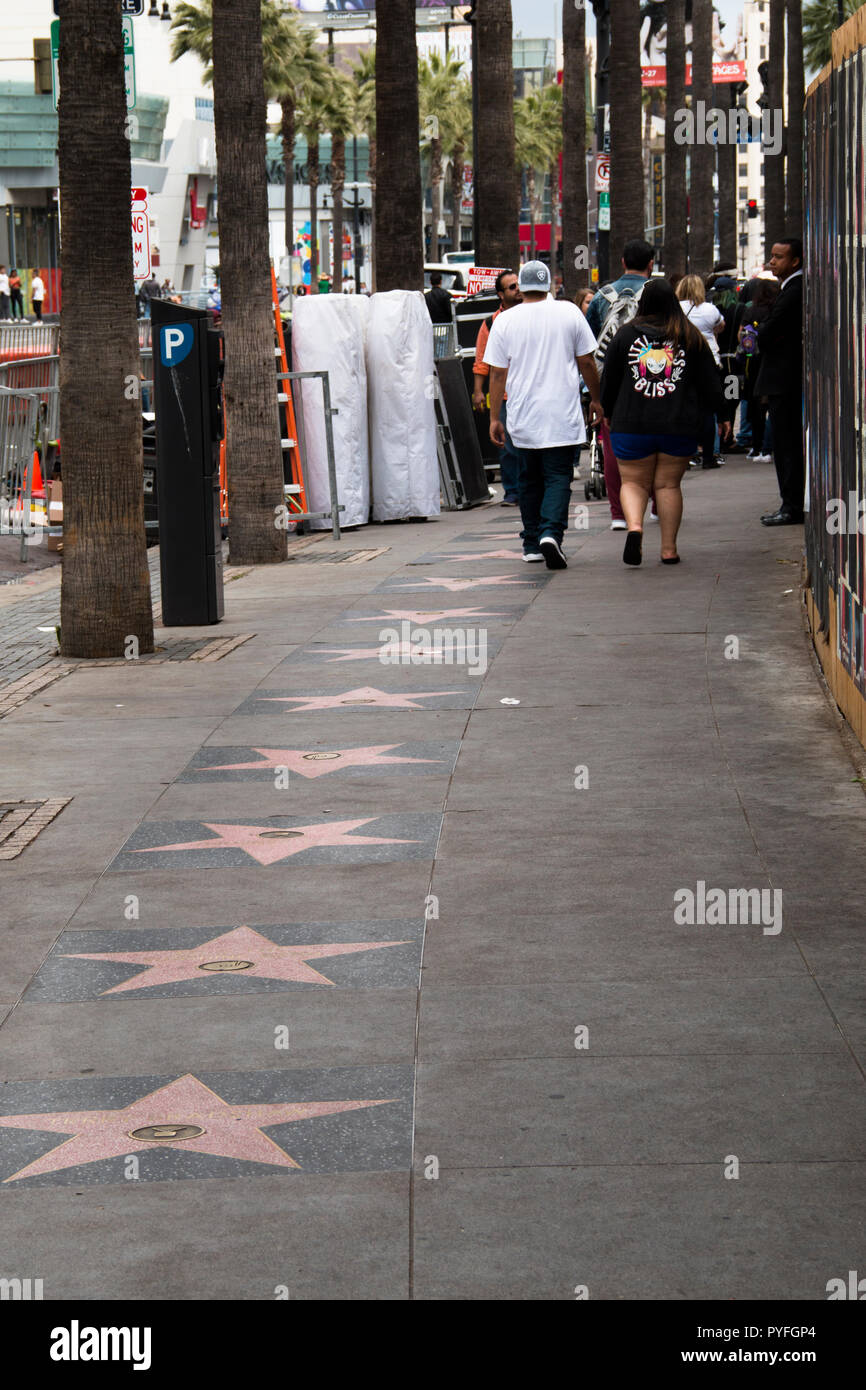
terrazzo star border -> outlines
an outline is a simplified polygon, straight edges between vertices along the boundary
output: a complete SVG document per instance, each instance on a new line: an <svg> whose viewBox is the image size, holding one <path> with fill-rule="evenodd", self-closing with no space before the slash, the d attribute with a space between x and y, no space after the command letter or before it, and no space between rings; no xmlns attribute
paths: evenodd
<svg viewBox="0 0 866 1390"><path fill-rule="evenodd" d="M130 1178L130 1159L136 1159L134 1177L143 1182L208 1178L244 1178L303 1172L315 1174L407 1170L411 1160L412 1068L385 1066L288 1071L232 1072L11 1083L4 1086L0 1103L0 1194L31 1186L82 1185L123 1182Z"/></svg>
<svg viewBox="0 0 866 1390"><path fill-rule="evenodd" d="M399 627L404 622L429 628L444 624L450 627L486 625L490 622L513 623L525 614L528 608L528 601L514 605L501 602L497 594L492 607L479 603L457 607L400 608L350 609L333 619L333 627L354 628L359 638L367 635L363 630L363 625L377 624L382 628ZM522 567L518 573L522 574L526 567Z"/></svg>
<svg viewBox="0 0 866 1390"><path fill-rule="evenodd" d="M424 919L311 923L276 926L242 925L206 928L164 928L67 931L60 936L27 991L25 1005L51 1003L224 996L241 994L290 993L339 988L415 988L419 980Z"/></svg>
<svg viewBox="0 0 866 1390"><path fill-rule="evenodd" d="M451 593L458 593L479 589L541 589L552 577L547 573L534 573L530 571L528 575L521 573L500 574L483 577L469 577L429 576L406 579L392 577L376 587L374 593L398 594L404 592L430 592L445 591Z"/></svg>
<svg viewBox="0 0 866 1390"><path fill-rule="evenodd" d="M284 718L288 715L322 711L330 714L378 712L383 711L464 710L473 708L481 687L480 681L464 682L458 689L459 679L448 683L451 687L420 691L403 688L397 691L388 691L379 684L363 685L338 691L322 688L297 694L286 690L263 690L255 692L234 711L232 715L245 716L268 714ZM449 672L437 670L434 675L445 685Z"/></svg>
<svg viewBox="0 0 866 1390"><path fill-rule="evenodd" d="M437 563L471 563L493 561L522 561L522 545L518 539L516 544L507 548L484 549L476 551L459 550L453 553L447 552L437 552L426 554L407 562L407 568Z"/></svg>
<svg viewBox="0 0 866 1390"><path fill-rule="evenodd" d="M348 819L325 817L271 817L250 823L223 819L216 814L212 820L143 821L110 864L108 872L141 871L178 868L217 869L298 864L304 866L386 863L433 858L443 815L415 812Z"/></svg>
<svg viewBox="0 0 866 1390"><path fill-rule="evenodd" d="M453 770L460 747L458 739L435 742L398 742L367 746L356 744L346 746L330 743L309 744L306 748L237 746L226 747L207 745L200 749L176 781L182 783L264 782L273 785L275 776L281 769L288 769L289 776L312 780L343 774L353 776L384 773L391 775L449 775Z"/></svg>

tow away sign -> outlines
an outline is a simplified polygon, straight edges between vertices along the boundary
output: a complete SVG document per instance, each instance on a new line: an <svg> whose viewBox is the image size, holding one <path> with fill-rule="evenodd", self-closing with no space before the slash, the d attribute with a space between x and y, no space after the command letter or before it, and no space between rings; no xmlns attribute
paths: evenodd
<svg viewBox="0 0 866 1390"><path fill-rule="evenodd" d="M495 280L504 268L489 268L473 266L468 270L467 285L467 292L469 296L485 291L493 291L495 287Z"/></svg>
<svg viewBox="0 0 866 1390"><path fill-rule="evenodd" d="M149 224L148 188L133 187L131 191L131 213L133 256L133 275L136 280L143 280L148 278L151 272L151 258Z"/></svg>

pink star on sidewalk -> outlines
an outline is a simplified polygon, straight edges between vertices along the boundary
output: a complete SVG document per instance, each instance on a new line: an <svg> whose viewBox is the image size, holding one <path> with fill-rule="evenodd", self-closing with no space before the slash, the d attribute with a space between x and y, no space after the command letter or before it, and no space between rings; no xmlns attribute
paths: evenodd
<svg viewBox="0 0 866 1390"><path fill-rule="evenodd" d="M412 610L386 610L380 615L348 619L351 622L374 622L383 623L390 619L398 622L403 621L423 623L436 622L446 619L479 618L508 618L513 614L489 612L479 608L470 607L447 610L418 611Z"/></svg>
<svg viewBox="0 0 866 1390"><path fill-rule="evenodd" d="M324 649L323 654L332 654L332 661L326 664L355 660L374 660L381 665L382 644L367 648L348 648ZM395 643L388 643L388 650L390 659L410 657L413 653L427 655L433 659L442 658L446 652L442 646L418 647L410 641Z"/></svg>
<svg viewBox="0 0 866 1390"><path fill-rule="evenodd" d="M261 1131L266 1127L385 1104L393 1100L356 1100L246 1105L226 1102L190 1073L121 1109L37 1113L0 1117L0 1127L43 1131L71 1136L63 1142L3 1181L10 1182L98 1161L162 1147L298 1169L300 1165ZM130 1138L131 1132L145 1128L166 1131L166 1137ZM170 1139L172 1129L200 1130L185 1139Z"/></svg>
<svg viewBox="0 0 866 1390"><path fill-rule="evenodd" d="M457 690L444 691L401 693L390 693L371 687L361 687L334 695L312 696L261 697L264 702L294 702L294 708L287 713L307 712L317 710L336 709L351 705L363 705L369 707L403 709L424 709L417 702L422 699L461 694Z"/></svg>
<svg viewBox="0 0 866 1390"><path fill-rule="evenodd" d="M424 763L428 764L440 761L436 759L386 756L400 744L323 751L292 749L253 748L253 752L258 753L265 760L208 766L194 769L195 771L210 772L236 770L274 770L285 767L309 780L351 766L375 767L398 764Z"/></svg>
<svg viewBox="0 0 866 1390"><path fill-rule="evenodd" d="M274 829L258 825L235 825L215 823L202 823L215 835L215 839L148 847L130 852L140 854L235 848L241 849L262 865L270 865L313 848L329 846L338 847L362 847L396 844L414 844L418 841L366 836L351 836L351 832L373 821L376 817L331 822L281 829Z"/></svg>
<svg viewBox="0 0 866 1390"><path fill-rule="evenodd" d="M523 580L511 575L497 575L484 578L465 578L461 579L433 576L429 576L413 581L407 581L403 588L408 589L423 584L436 589L443 589L453 592L458 592L477 587L488 587L499 586L503 587L528 586L532 581Z"/></svg>
<svg viewBox="0 0 866 1390"><path fill-rule="evenodd" d="M334 982L306 963L309 958L321 959L409 944L401 941L347 943L278 945L248 926L241 926L189 949L156 951L77 953L64 958L125 963L147 967L146 971L100 993L106 995L230 973L252 977L331 986ZM204 967L220 964L222 969L209 971Z"/></svg>

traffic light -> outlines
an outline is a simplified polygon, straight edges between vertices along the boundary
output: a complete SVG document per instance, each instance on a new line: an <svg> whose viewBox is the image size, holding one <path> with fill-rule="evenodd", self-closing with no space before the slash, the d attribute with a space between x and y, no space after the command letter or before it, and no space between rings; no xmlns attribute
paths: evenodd
<svg viewBox="0 0 866 1390"><path fill-rule="evenodd" d="M747 205L749 218L753 219L758 217L758 204L756 199L749 199Z"/></svg>

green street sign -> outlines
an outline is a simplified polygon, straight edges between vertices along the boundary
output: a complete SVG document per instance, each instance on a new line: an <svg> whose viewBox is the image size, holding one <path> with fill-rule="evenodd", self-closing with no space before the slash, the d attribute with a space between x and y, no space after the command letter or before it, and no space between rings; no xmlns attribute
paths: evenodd
<svg viewBox="0 0 866 1390"><path fill-rule="evenodd" d="M58 104L59 78L59 19L51 21L50 30L51 60L52 94L54 108L56 111Z"/></svg>
<svg viewBox="0 0 866 1390"><path fill-rule="evenodd" d="M124 71L126 94L126 105L129 110L136 105L136 89L133 26L132 18L124 15L122 19L123 33Z"/></svg>
<svg viewBox="0 0 866 1390"><path fill-rule="evenodd" d="M599 207L610 207L610 193L608 191L599 193Z"/></svg>
<svg viewBox="0 0 866 1390"><path fill-rule="evenodd" d="M136 105L136 86L133 29L132 18L125 15L122 19L123 34L124 72L126 96L126 105L128 109ZM53 107L57 110L59 87L59 19L51 21L50 30L52 88Z"/></svg>

